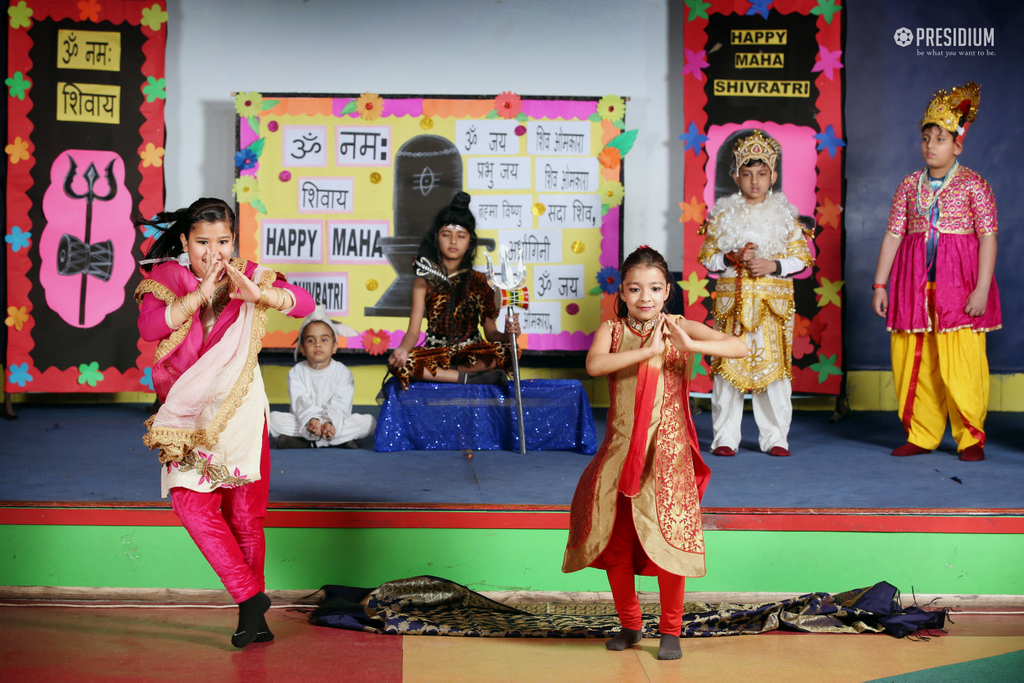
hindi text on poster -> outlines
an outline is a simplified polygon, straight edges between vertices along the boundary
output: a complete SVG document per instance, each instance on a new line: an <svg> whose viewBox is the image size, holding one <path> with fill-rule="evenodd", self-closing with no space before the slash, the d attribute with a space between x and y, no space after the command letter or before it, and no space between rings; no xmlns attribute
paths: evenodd
<svg viewBox="0 0 1024 683"><path fill-rule="evenodd" d="M120 86L78 83L57 82L57 120L120 125Z"/></svg>
<svg viewBox="0 0 1024 683"><path fill-rule="evenodd" d="M121 55L121 36L120 32L92 31L81 31L61 29L58 33L58 51L56 65L58 69L74 69L108 71L120 71Z"/></svg>
<svg viewBox="0 0 1024 683"><path fill-rule="evenodd" d="M336 166L380 166L389 165L391 157L390 150L391 130L389 126L374 127L366 126L336 126L335 130L337 147Z"/></svg>
<svg viewBox="0 0 1024 683"><path fill-rule="evenodd" d="M298 184L298 212L303 213L353 213L352 199L354 180L350 177L301 177Z"/></svg>

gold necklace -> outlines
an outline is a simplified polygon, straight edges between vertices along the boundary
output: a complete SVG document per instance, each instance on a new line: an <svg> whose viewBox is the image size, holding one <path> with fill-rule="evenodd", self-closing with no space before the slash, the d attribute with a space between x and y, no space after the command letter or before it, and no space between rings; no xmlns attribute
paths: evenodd
<svg viewBox="0 0 1024 683"><path fill-rule="evenodd" d="M641 321L634 317L631 313L627 313L626 323L630 330L634 332L638 336L644 338L650 335L655 328L660 318L658 315L647 321Z"/></svg>

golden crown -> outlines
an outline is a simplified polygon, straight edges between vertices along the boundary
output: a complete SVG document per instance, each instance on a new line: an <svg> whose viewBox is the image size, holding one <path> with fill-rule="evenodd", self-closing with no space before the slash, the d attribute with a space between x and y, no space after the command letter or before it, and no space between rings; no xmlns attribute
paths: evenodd
<svg viewBox="0 0 1024 683"><path fill-rule="evenodd" d="M928 106L924 117L921 122L921 128L933 124L938 126L948 131L963 135L966 131L969 124L975 120L980 99L980 85L971 81L963 86L955 87L948 93L944 90L937 91Z"/></svg>
<svg viewBox="0 0 1024 683"><path fill-rule="evenodd" d="M735 168L737 173L744 165L752 160L759 160L769 166L771 170L775 170L779 154L781 150L779 143L759 130L755 130L751 135L737 140L734 149Z"/></svg>

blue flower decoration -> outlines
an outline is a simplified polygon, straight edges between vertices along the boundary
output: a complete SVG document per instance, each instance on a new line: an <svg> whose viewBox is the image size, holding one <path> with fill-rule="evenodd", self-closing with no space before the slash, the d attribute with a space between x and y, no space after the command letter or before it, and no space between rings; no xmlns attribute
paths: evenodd
<svg viewBox="0 0 1024 683"><path fill-rule="evenodd" d="M13 226L11 233L5 236L5 241L10 244L13 252L18 252L20 249L29 247L30 241L32 236L31 232L26 231L24 232L17 226Z"/></svg>
<svg viewBox="0 0 1024 683"><path fill-rule="evenodd" d="M684 151L691 148L696 156L699 156L702 146L710 137L700 134L698 129L694 122L691 122L686 132L678 137L684 142Z"/></svg>
<svg viewBox="0 0 1024 683"><path fill-rule="evenodd" d="M774 0L750 0L751 6L745 13L746 16L751 16L759 13L764 19L768 19L768 15L770 6Z"/></svg>
<svg viewBox="0 0 1024 683"><path fill-rule="evenodd" d="M599 271L597 275L598 284L603 293L610 294L614 294L618 292L621 281L621 276L618 270L611 266L606 266Z"/></svg>
<svg viewBox="0 0 1024 683"><path fill-rule="evenodd" d="M150 391L154 391L154 386L152 376L152 367L146 367L143 372L143 376L140 380L140 383L148 388Z"/></svg>
<svg viewBox="0 0 1024 683"><path fill-rule="evenodd" d="M234 159L236 169L243 171L254 168L258 161L258 157L251 149L247 148L236 152Z"/></svg>
<svg viewBox="0 0 1024 683"><path fill-rule="evenodd" d="M143 235L146 239L152 237L155 239L159 239L167 229L169 223L163 222L165 223L159 223L155 226L146 225L142 226ZM155 221L158 215L154 215L150 220Z"/></svg>
<svg viewBox="0 0 1024 683"><path fill-rule="evenodd" d="M845 147L846 143L841 139L836 137L833 127L830 123L823 133L815 134L813 137L818 140L817 151L821 151L827 149L830 157L835 157L836 148Z"/></svg>
<svg viewBox="0 0 1024 683"><path fill-rule="evenodd" d="M9 366L9 375L8 379L11 384L16 384L21 387L23 387L29 382L33 381L33 377L28 373L28 362L20 364L13 364Z"/></svg>

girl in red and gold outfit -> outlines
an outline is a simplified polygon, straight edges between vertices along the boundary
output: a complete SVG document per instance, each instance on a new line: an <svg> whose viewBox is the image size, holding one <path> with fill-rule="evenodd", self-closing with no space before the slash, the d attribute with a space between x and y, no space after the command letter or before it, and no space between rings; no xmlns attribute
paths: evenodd
<svg viewBox="0 0 1024 683"><path fill-rule="evenodd" d="M678 316L662 313L671 291L669 269L662 255L645 245L628 256L622 266L618 319L599 326L585 364L590 375L609 377L610 404L605 441L582 475L572 502L569 538L562 569L569 573L589 566L606 569L622 630L605 645L610 650L623 650L640 642L643 621L635 589L634 574L658 576L661 605L659 660L681 658L680 643L686 576L705 576L704 545L701 527L700 501L711 473L701 458L688 400L689 383L694 353L733 358L743 357L749 352L743 340Z"/></svg>

